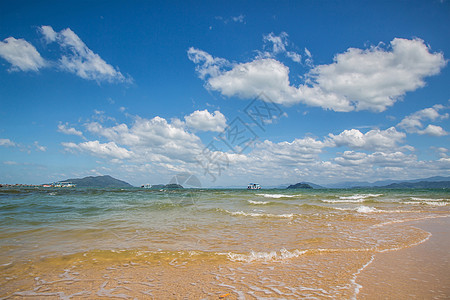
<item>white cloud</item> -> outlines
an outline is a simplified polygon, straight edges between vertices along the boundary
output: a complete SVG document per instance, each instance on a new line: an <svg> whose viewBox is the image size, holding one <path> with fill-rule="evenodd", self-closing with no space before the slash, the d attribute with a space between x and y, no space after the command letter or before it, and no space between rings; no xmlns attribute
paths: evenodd
<svg viewBox="0 0 450 300"><path fill-rule="evenodd" d="M87 47L83 41L69 28L63 30L59 32L55 32L51 26L41 26L40 30L47 42L57 42L66 53L66 54L62 56L59 62L62 69L75 74L83 79L94 80L99 82L103 81L112 82L131 82L132 78L126 77L118 70L104 61L100 56Z"/></svg>
<svg viewBox="0 0 450 300"><path fill-rule="evenodd" d="M63 124L63 123L58 124L58 131L65 134L70 135L76 135L82 137L83 135L84 134L80 131L79 131L72 127L67 127L69 126L67 122Z"/></svg>
<svg viewBox="0 0 450 300"><path fill-rule="evenodd" d="M397 126L405 130L409 133L413 133L424 134L435 136L443 136L448 134L442 127L430 124L424 129L423 121L437 121L446 119L450 118L448 113L440 114L439 111L447 108L442 105L437 104L432 107L423 109L412 114L404 118Z"/></svg>
<svg viewBox="0 0 450 300"><path fill-rule="evenodd" d="M312 55L310 51L305 47L304 51L306 59L305 60L305 64L309 67L313 67L314 65Z"/></svg>
<svg viewBox="0 0 450 300"><path fill-rule="evenodd" d="M55 42L58 36L58 35L53 29L51 26L44 26L46 25L42 26L39 29L41 33L44 37L47 43Z"/></svg>
<svg viewBox="0 0 450 300"><path fill-rule="evenodd" d="M263 40L266 45L271 44L272 48L270 52L263 55L263 57L267 55L271 57L276 55L279 54L284 54L288 57L292 59L294 62L301 63L302 56L299 54L293 51L287 51L286 46L289 46L288 35L286 32L281 32L279 36L275 35L272 31L272 33L263 36Z"/></svg>
<svg viewBox="0 0 450 300"><path fill-rule="evenodd" d="M221 112L217 110L213 113L209 113L209 111L205 109L206 110L200 111L198 110L192 113L188 116L185 116L186 125L191 128L201 131L210 131L221 132L225 129L226 125L226 118Z"/></svg>
<svg viewBox="0 0 450 300"><path fill-rule="evenodd" d="M360 152L350 151L346 151L333 160L340 165L345 166L374 167L405 167L410 164L413 164L417 159L415 155L411 154L406 154L402 152L397 151L393 152L380 152L380 151L368 154Z"/></svg>
<svg viewBox="0 0 450 300"><path fill-rule="evenodd" d="M37 151L45 152L48 149L45 146L39 145L38 141L35 141L33 144Z"/></svg>
<svg viewBox="0 0 450 300"><path fill-rule="evenodd" d="M217 16L214 18L221 21L225 24L228 24L229 22L244 23L245 23L245 16L242 14L241 14L237 16L233 16L229 18L225 18L221 16ZM210 28L211 30L211 25Z"/></svg>
<svg viewBox="0 0 450 300"><path fill-rule="evenodd" d="M291 142L284 142L274 143L267 140L262 143L257 144L250 156L253 157L258 157L260 161L267 160L276 160L280 163L286 166L286 164L295 164L308 162L312 162L317 159L317 155L322 152L322 149L330 145L326 142L323 142L310 137L308 137L301 139L295 139Z"/></svg>
<svg viewBox="0 0 450 300"><path fill-rule="evenodd" d="M23 39L16 39L13 37L7 37L4 41L0 41L0 57L8 61L11 65L10 71L37 71L41 68L47 66L45 61L33 45Z"/></svg>
<svg viewBox="0 0 450 300"><path fill-rule="evenodd" d="M209 76L214 77L220 75L222 68L231 64L227 60L220 58L215 58L211 55L204 51L190 47L187 53L190 60L197 64L196 69L201 79L204 79Z"/></svg>
<svg viewBox="0 0 450 300"><path fill-rule="evenodd" d="M271 58L265 58L252 61L248 63L239 64L233 67L230 71L224 72L219 75L208 77L206 87L211 90L215 90L228 97L237 96L246 99L257 97L262 92L275 103L287 105L298 103L297 96L298 90L290 85L289 78L289 68L276 60Z"/></svg>
<svg viewBox="0 0 450 300"><path fill-rule="evenodd" d="M117 146L117 144L113 142L101 143L97 140L93 141L90 141L78 144L71 142L66 142L68 143L63 142L62 144L66 151L76 151L85 152L97 156L107 158L114 158L123 159L131 157L132 152L124 148Z"/></svg>
<svg viewBox="0 0 450 300"><path fill-rule="evenodd" d="M301 55L297 53L292 51L288 51L287 53L286 51L286 55L290 58L295 62L300 63L302 58L302 56Z"/></svg>
<svg viewBox="0 0 450 300"><path fill-rule="evenodd" d="M390 49L384 49L380 46L364 49L349 48L346 52L336 55L332 64L316 66L306 74L307 82L298 86L291 85L289 77L289 68L280 62L272 58L259 57L249 63L231 64L223 59L215 58L203 51L191 48L188 52L189 59L197 64L196 68L201 78L205 80L208 89L217 91L228 97L253 98L263 92L274 102L286 105L300 103L340 111L364 110L383 111L394 103L407 92L415 90L425 85L424 78L438 73L447 64L442 53L432 53L422 40L418 39L411 40L396 38L390 42ZM273 43L273 52L285 51L283 38L270 35L266 38ZM191 55L191 49L198 53L202 53L200 57ZM305 50L306 55L311 58L309 51ZM225 66L231 66L231 70L225 70Z"/></svg>
<svg viewBox="0 0 450 300"><path fill-rule="evenodd" d="M371 130L364 134L357 129L345 130L338 135L329 134L329 139L334 142L337 147L345 146L356 149L361 149L374 151L379 150L393 150L398 149L398 144L402 142L406 136L406 134L402 132L397 131L394 126L385 130L381 130L377 129Z"/></svg>
<svg viewBox="0 0 450 300"><path fill-rule="evenodd" d="M439 73L440 69L445 66L446 62L442 53L430 53L430 49L425 44L423 40L417 39L412 40L396 38L390 42L391 50L386 50L379 46L363 50L354 48L350 48L344 53L336 55L332 64L328 65L320 65L311 70L310 74L315 86L319 87L328 95L335 95L339 98L343 99L352 107L357 110L368 109L376 111L381 111L394 104L397 99L409 91L413 91L425 85L424 78Z"/></svg>
<svg viewBox="0 0 450 300"><path fill-rule="evenodd" d="M442 127L430 124L423 130L419 130L418 133L423 135L424 134L434 136L445 136L449 134L449 133L445 131Z"/></svg>
<svg viewBox="0 0 450 300"><path fill-rule="evenodd" d="M16 143L15 143L9 139L0 139L0 146L9 147L13 147L17 146Z"/></svg>
<svg viewBox="0 0 450 300"><path fill-rule="evenodd" d="M263 36L263 41L266 43L272 43L272 53L277 54L286 52L286 48L284 48L288 45L287 36L288 38L288 34L285 32L281 32L279 36L274 35L273 31L272 33Z"/></svg>
<svg viewBox="0 0 450 300"><path fill-rule="evenodd" d="M235 22L244 23L245 21L245 16L241 14L241 15L233 17L230 18Z"/></svg>
<svg viewBox="0 0 450 300"><path fill-rule="evenodd" d="M195 162L195 156L199 154L203 147L199 137L194 134L187 132L184 127L186 125L181 121L177 119L173 119L171 123L167 122L164 118L158 117L151 119L146 119L137 117L131 127L124 123L111 127L104 127L97 122L93 122L86 124L87 130L92 133L103 137L120 145L124 145L130 148L133 153L132 159L136 161L151 161L160 163L165 162L177 163L184 162Z"/></svg>

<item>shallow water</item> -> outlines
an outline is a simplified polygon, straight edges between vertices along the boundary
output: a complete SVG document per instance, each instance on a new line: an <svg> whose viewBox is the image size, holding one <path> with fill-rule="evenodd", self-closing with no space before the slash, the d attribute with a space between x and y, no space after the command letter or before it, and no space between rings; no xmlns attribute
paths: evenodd
<svg viewBox="0 0 450 300"><path fill-rule="evenodd" d="M450 194L448 190L383 190L379 189L339 190L185 190L160 191L137 189L21 188L17 189L2 188L0 194L0 297L60 298L64 299L90 297L147 298L214 298L241 299L254 298L265 299L306 297L315 298L355 298L360 288L355 280L360 271L371 262L376 253L393 251L421 243L429 237L429 232L406 225L406 221L449 216Z"/></svg>

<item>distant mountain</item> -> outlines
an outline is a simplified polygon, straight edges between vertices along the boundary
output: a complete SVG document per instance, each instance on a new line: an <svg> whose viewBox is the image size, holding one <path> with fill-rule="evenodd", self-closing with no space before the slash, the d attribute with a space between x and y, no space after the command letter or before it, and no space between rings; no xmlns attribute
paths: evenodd
<svg viewBox="0 0 450 300"><path fill-rule="evenodd" d="M437 189L446 188L450 188L450 181L436 181L432 182L426 181L418 181L420 182L414 181L416 182L408 182L394 183L384 186L378 188L400 189L412 188L417 189L426 189L430 188Z"/></svg>
<svg viewBox="0 0 450 300"><path fill-rule="evenodd" d="M313 183L309 182L302 182L302 183L310 185L313 189L326 189L326 187Z"/></svg>
<svg viewBox="0 0 450 300"><path fill-rule="evenodd" d="M263 186L264 189L284 189L293 184L288 183L286 184L281 184L274 186ZM301 182L301 183L310 185L313 189L326 189L326 187L316 184L309 182Z"/></svg>
<svg viewBox="0 0 450 300"><path fill-rule="evenodd" d="M66 182L70 182L74 183L78 187L87 187L110 188L127 188L134 187L128 183L127 182L116 179L108 175L104 175L106 176L91 176L79 179L75 178L76 179L68 179L63 181Z"/></svg>
<svg viewBox="0 0 450 300"><path fill-rule="evenodd" d="M286 188L288 189L312 189L312 188L309 184L303 183L296 183L298 184L290 185Z"/></svg>
<svg viewBox="0 0 450 300"><path fill-rule="evenodd" d="M361 188L368 187L384 187L392 184L401 183L406 183L429 182L435 182L450 181L450 177L435 176L433 177L416 179L412 180L385 180L373 182L372 183L368 182L353 182L349 181L332 184L328 184L324 187L331 188L348 188L363 187Z"/></svg>

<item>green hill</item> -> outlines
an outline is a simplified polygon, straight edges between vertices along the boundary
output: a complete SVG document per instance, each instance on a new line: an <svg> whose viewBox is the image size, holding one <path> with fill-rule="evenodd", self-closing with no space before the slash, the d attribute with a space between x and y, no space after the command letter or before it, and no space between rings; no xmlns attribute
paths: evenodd
<svg viewBox="0 0 450 300"><path fill-rule="evenodd" d="M74 183L78 187L86 187L109 188L127 188L134 187L128 183L127 182L116 179L108 175L104 175L106 176L91 176L79 179L68 179L63 181L66 182L70 182Z"/></svg>
<svg viewBox="0 0 450 300"><path fill-rule="evenodd" d="M298 184L291 185L286 188L288 189L312 189L312 188L309 184L305 183L296 183Z"/></svg>

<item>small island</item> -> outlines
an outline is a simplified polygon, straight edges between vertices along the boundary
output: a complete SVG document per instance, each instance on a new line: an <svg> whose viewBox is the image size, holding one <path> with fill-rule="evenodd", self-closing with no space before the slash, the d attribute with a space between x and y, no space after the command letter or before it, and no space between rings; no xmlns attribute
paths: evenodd
<svg viewBox="0 0 450 300"><path fill-rule="evenodd" d="M70 179L64 180L64 182L69 182L73 184L77 187L85 187L108 188L130 188L134 187L130 184L124 181L116 179L108 175L104 175L106 176L91 176L82 178Z"/></svg>
<svg viewBox="0 0 450 300"><path fill-rule="evenodd" d="M310 185L306 183L296 183L298 184L290 185L286 188L288 189L312 189L314 188Z"/></svg>

